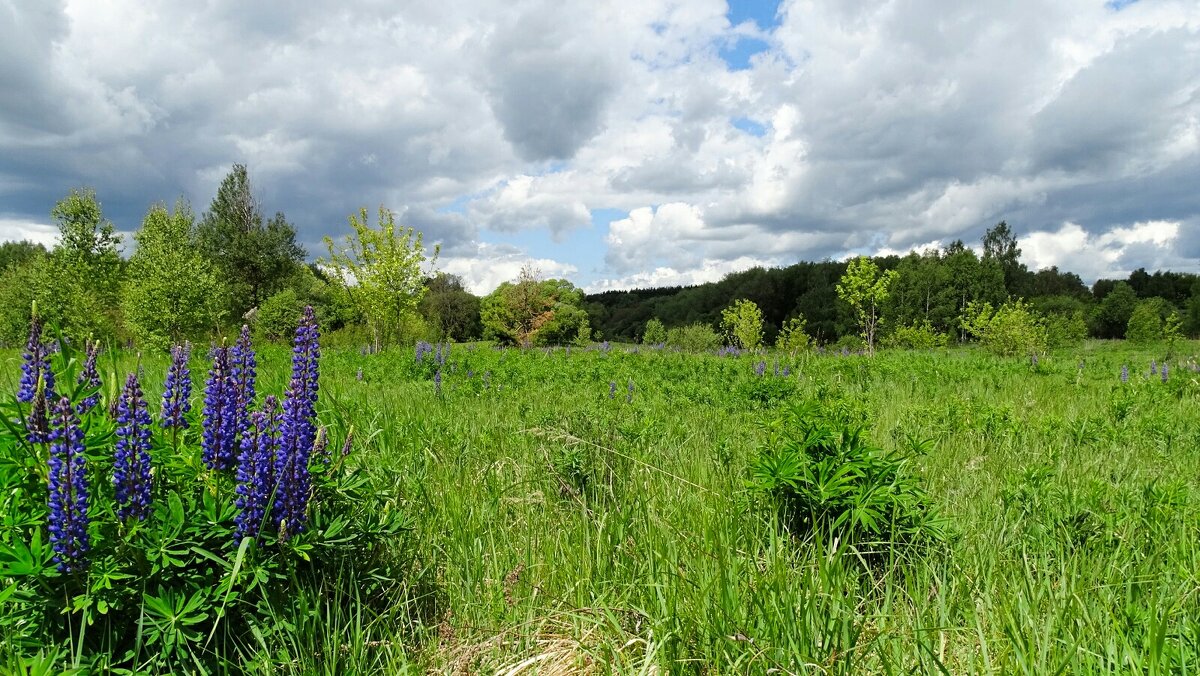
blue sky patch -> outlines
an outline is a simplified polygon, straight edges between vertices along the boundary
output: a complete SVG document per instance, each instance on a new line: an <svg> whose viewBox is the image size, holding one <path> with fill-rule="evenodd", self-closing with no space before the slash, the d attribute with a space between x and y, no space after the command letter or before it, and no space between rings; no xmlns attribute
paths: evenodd
<svg viewBox="0 0 1200 676"><path fill-rule="evenodd" d="M731 119L731 124L736 128L756 137L761 137L765 135L767 130L766 126L756 121L746 117L737 117Z"/></svg>

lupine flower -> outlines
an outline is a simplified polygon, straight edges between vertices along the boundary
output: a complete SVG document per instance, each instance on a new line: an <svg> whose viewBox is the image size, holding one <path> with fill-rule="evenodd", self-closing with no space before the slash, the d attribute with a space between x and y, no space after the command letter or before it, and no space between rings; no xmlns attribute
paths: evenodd
<svg viewBox="0 0 1200 676"><path fill-rule="evenodd" d="M1120 375L1120 379L1122 383L1128 383L1129 379L1129 370L1127 365L1123 365L1121 369Z"/></svg>
<svg viewBox="0 0 1200 676"><path fill-rule="evenodd" d="M790 374L790 367L785 365L782 369L782 375L787 378Z"/></svg>
<svg viewBox="0 0 1200 676"><path fill-rule="evenodd" d="M777 377L780 375L780 365L777 359L774 363L773 375Z"/></svg>
<svg viewBox="0 0 1200 676"><path fill-rule="evenodd" d="M766 369L766 365L765 361L759 361L755 367L755 372L757 376L763 376Z"/></svg>
<svg viewBox="0 0 1200 676"><path fill-rule="evenodd" d="M1168 363L1164 362L1161 368L1161 380L1164 384L1168 382Z"/></svg>
<svg viewBox="0 0 1200 676"><path fill-rule="evenodd" d="M85 360L83 368L77 379L77 383L91 389L97 390L79 402L78 411L81 416L89 412L99 404L99 394L98 389L101 384L97 369L97 359L100 345L99 341L92 342L85 342Z"/></svg>
<svg viewBox="0 0 1200 676"><path fill-rule="evenodd" d="M610 381L610 385L609 398L611 399L615 398L615 394L617 385L614 381Z"/></svg>
<svg viewBox="0 0 1200 676"><path fill-rule="evenodd" d="M127 378L123 391L119 398L113 473L113 481L117 506L117 514L120 519L135 518L143 521L148 514L151 497L151 468L150 461L151 433L150 428L152 421L136 373L131 373Z"/></svg>
<svg viewBox="0 0 1200 676"><path fill-rule="evenodd" d="M1150 366L1150 375L1158 375L1157 365L1155 360L1152 359Z"/></svg>
<svg viewBox="0 0 1200 676"><path fill-rule="evenodd" d="M631 403L632 401L635 390L634 381L630 380L627 386L627 403Z"/></svg>
<svg viewBox="0 0 1200 676"><path fill-rule="evenodd" d="M490 370L484 372L483 379L485 389L490 388L491 380L491 374Z"/></svg>
<svg viewBox="0 0 1200 676"><path fill-rule="evenodd" d="M38 382L30 412L26 420L26 438L29 443L48 443L51 439L49 401L55 394L48 390L43 380Z"/></svg>
<svg viewBox="0 0 1200 676"><path fill-rule="evenodd" d="M202 449L203 462L211 469L222 470L233 467L237 433L237 394L232 375L230 348L221 346L213 349L213 364L210 369L205 391Z"/></svg>
<svg viewBox="0 0 1200 676"><path fill-rule="evenodd" d="M1038 357L1036 353L1032 353L1031 356L1031 366L1033 367L1037 367L1038 365Z"/></svg>
<svg viewBox="0 0 1200 676"><path fill-rule="evenodd" d="M606 340L601 343L599 350L604 353L608 353L611 349L610 341Z"/></svg>
<svg viewBox="0 0 1200 676"><path fill-rule="evenodd" d="M49 346L43 343L42 338L43 325L40 319L35 316L31 320L29 333L23 357L22 369L17 398L21 403L30 403L34 401L39 383L39 378L47 378L48 389L52 392L54 387L53 374L49 366Z"/></svg>
<svg viewBox="0 0 1200 676"><path fill-rule="evenodd" d="M318 428L313 447L312 454L318 458L324 464L328 464L330 459L328 448L328 443L327 430L323 425Z"/></svg>
<svg viewBox="0 0 1200 676"><path fill-rule="evenodd" d="M266 516L266 511L276 487L274 479L276 457L280 447L280 409L275 395L269 395L264 399L262 410L251 412L249 419L250 427L241 440L237 471L236 504L240 511L235 518L237 540L247 537L257 538Z"/></svg>
<svg viewBox="0 0 1200 676"><path fill-rule="evenodd" d="M433 379L434 381L436 394L440 396L442 392L442 382L443 378L442 374L442 370L439 368L435 373Z"/></svg>
<svg viewBox="0 0 1200 676"><path fill-rule="evenodd" d="M415 349L415 358L417 362L421 362L424 356L434 351L432 345L424 341L417 341Z"/></svg>
<svg viewBox="0 0 1200 676"><path fill-rule="evenodd" d="M353 427L348 431L341 450L341 455L343 458L348 456L352 450L353 438Z"/></svg>
<svg viewBox="0 0 1200 676"><path fill-rule="evenodd" d="M359 382L363 382L364 378L363 370L360 366L357 370L356 375L356 380Z"/></svg>
<svg viewBox="0 0 1200 676"><path fill-rule="evenodd" d="M162 414L161 427L166 428L185 429L189 426L185 416L191 409L190 399L192 384L188 363L190 358L191 345L186 343L174 346L171 351L172 360L167 372L162 400Z"/></svg>
<svg viewBox="0 0 1200 676"><path fill-rule="evenodd" d="M243 325L238 339L230 350L230 371L231 383L234 390L235 407L233 411L235 432L240 435L249 427L249 415L252 409L256 395L256 355L252 345L249 326Z"/></svg>
<svg viewBox="0 0 1200 676"><path fill-rule="evenodd" d="M86 554L89 548L88 525L88 488L82 431L75 410L68 397L62 397L55 405L53 414L54 422L51 434L48 483L49 487L49 507L48 526L51 544L55 554L53 559L62 573L79 570L86 566Z"/></svg>
<svg viewBox="0 0 1200 676"><path fill-rule="evenodd" d="M310 484L309 461L316 435L315 417L319 386L319 332L313 310L310 305L305 311L296 332L293 351L293 373L283 405L280 449L276 456L275 473L278 484L273 521L280 524L280 536L283 540L303 530L306 523Z"/></svg>

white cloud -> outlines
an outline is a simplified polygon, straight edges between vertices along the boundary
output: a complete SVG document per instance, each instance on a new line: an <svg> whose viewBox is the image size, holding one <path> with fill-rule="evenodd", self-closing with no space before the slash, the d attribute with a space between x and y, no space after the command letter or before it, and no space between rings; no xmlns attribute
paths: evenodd
<svg viewBox="0 0 1200 676"><path fill-rule="evenodd" d="M1153 269L1166 268L1185 271L1197 269L1197 261L1178 255L1182 223L1169 221L1149 221L1116 228L1097 234L1091 234L1078 224L1066 222L1056 231L1042 231L1030 233L1018 240L1024 262L1035 270L1056 266L1060 269L1075 272L1088 283L1102 277L1125 276L1138 267Z"/></svg>
<svg viewBox="0 0 1200 676"><path fill-rule="evenodd" d="M516 280L522 268L527 265L532 266L542 278L560 278L573 279L578 271L574 265L547 258L531 258L519 249L502 245L480 244L472 255L449 256L439 259L438 269L451 274L461 275L468 290L477 295L487 295L503 282Z"/></svg>

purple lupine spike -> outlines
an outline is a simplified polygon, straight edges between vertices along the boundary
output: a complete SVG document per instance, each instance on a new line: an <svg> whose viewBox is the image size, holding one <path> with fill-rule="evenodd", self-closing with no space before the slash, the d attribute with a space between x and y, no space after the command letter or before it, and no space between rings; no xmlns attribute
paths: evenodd
<svg viewBox="0 0 1200 676"><path fill-rule="evenodd" d="M1161 367L1161 380L1164 384L1168 382L1168 365L1165 361Z"/></svg>
<svg viewBox="0 0 1200 676"><path fill-rule="evenodd" d="M313 309L308 306L297 328L293 351L293 373L283 405L283 414L281 426L281 447L276 459L275 470L278 487L273 521L280 524L280 538L285 539L302 531L306 523L310 481L309 462L316 435L316 407L319 391L319 333Z"/></svg>
<svg viewBox="0 0 1200 676"><path fill-rule="evenodd" d="M359 383L364 381L364 376L363 369L359 366L356 373L356 379Z"/></svg>
<svg viewBox="0 0 1200 676"><path fill-rule="evenodd" d="M353 443L354 432L352 427L348 432L341 449L341 455L343 458L348 456L351 452Z"/></svg>
<svg viewBox="0 0 1200 676"><path fill-rule="evenodd" d="M230 348L220 345L212 350L213 363L210 369L205 389L202 447L202 458L206 466L215 470L223 470L233 467L236 435L236 418L237 399L231 371L230 356Z"/></svg>
<svg viewBox="0 0 1200 676"><path fill-rule="evenodd" d="M442 393L442 380L443 382L442 370L439 368L434 375L435 393L440 396Z"/></svg>
<svg viewBox="0 0 1200 676"><path fill-rule="evenodd" d="M422 361L425 356L433 352L433 346L429 343L425 341L417 341L415 349L415 358L417 362Z"/></svg>
<svg viewBox="0 0 1200 676"><path fill-rule="evenodd" d="M87 566L86 555L90 545L88 533L88 487L82 430L76 412L68 397L63 397L54 404L48 475L49 498L48 528L52 547L55 553L53 560L61 572L74 572Z"/></svg>
<svg viewBox="0 0 1200 676"><path fill-rule="evenodd" d="M615 381L610 381L609 394L609 399L614 399L616 390L617 389L617 385Z"/></svg>
<svg viewBox="0 0 1200 676"><path fill-rule="evenodd" d="M765 361L759 361L756 365L754 370L757 376L764 376L766 369L766 365Z"/></svg>
<svg viewBox="0 0 1200 676"><path fill-rule="evenodd" d="M130 373L119 399L113 473L113 481L117 506L117 516L121 519L134 518L142 521L148 516L151 497L151 473L150 456L152 420L136 373Z"/></svg>
<svg viewBox="0 0 1200 676"><path fill-rule="evenodd" d="M54 393L48 390L43 379L39 379L38 383L35 388L35 392L30 411L26 421L26 440L30 443L48 443L51 439L49 401L54 397Z"/></svg>
<svg viewBox="0 0 1200 676"><path fill-rule="evenodd" d="M1120 379L1122 383L1128 383L1129 379L1129 370L1127 365L1123 365L1121 369L1120 375Z"/></svg>
<svg viewBox="0 0 1200 676"><path fill-rule="evenodd" d="M250 427L242 437L237 472L236 505L240 511L235 518L237 540L247 537L257 538L264 523L272 496L276 489L274 480L276 459L280 446L281 413L277 398L269 394L264 400L262 410L251 412L249 419Z"/></svg>
<svg viewBox="0 0 1200 676"><path fill-rule="evenodd" d="M1156 361L1152 359L1150 365L1150 375L1158 375L1157 365Z"/></svg>
<svg viewBox="0 0 1200 676"><path fill-rule="evenodd" d="M234 389L235 407L233 412L235 432L240 435L249 427L249 415L252 409L256 395L256 355L252 345L249 326L243 325L238 339L233 346L230 353L231 381Z"/></svg>
<svg viewBox="0 0 1200 676"><path fill-rule="evenodd" d="M20 403L32 403L36 395L39 379L47 369L44 364L47 358L47 348L42 341L43 324L36 314L31 320L27 341L23 355L22 371L17 398Z"/></svg>
<svg viewBox="0 0 1200 676"><path fill-rule="evenodd" d="M192 385L189 364L191 347L190 343L174 346L171 351L172 360L167 372L162 400L162 414L161 427L171 429L187 429L188 423L185 417L191 410L190 398Z"/></svg>
<svg viewBox="0 0 1200 676"><path fill-rule="evenodd" d="M627 386L627 403L631 403L632 401L635 390L635 385L633 381L629 379Z"/></svg>
<svg viewBox="0 0 1200 676"><path fill-rule="evenodd" d="M790 376L790 367L786 365L782 367L782 377L786 377Z"/></svg>
<svg viewBox="0 0 1200 676"><path fill-rule="evenodd" d="M97 368L97 361L100 345L99 341L86 341L85 346L85 360L83 368L77 379L77 383L95 391L79 402L78 411L81 416L87 414L99 404L99 390L101 383Z"/></svg>

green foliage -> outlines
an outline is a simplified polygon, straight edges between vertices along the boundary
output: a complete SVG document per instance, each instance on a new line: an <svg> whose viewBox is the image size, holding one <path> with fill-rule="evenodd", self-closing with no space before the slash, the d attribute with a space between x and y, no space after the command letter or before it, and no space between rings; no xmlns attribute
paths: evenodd
<svg viewBox="0 0 1200 676"><path fill-rule="evenodd" d="M58 202L50 214L58 224L61 239L49 256L36 258L29 273L41 316L47 321L59 325L66 336L80 342L89 335L101 338L111 338L117 334L119 326L119 293L121 281L121 263L117 246L120 241L112 223L104 219L101 207L92 189L71 190L68 196Z"/></svg>
<svg viewBox="0 0 1200 676"><path fill-rule="evenodd" d="M484 329L484 337L502 344L528 347L534 345L562 345L574 342L586 331L590 336L588 315L582 308L583 292L568 281L557 279L541 280L533 267L524 266L516 282L505 282L481 301L481 319Z"/></svg>
<svg viewBox="0 0 1200 676"><path fill-rule="evenodd" d="M776 348L785 352L792 356L808 349L814 343L806 331L806 319L802 316L795 316L786 321L778 334L776 342Z"/></svg>
<svg viewBox="0 0 1200 676"><path fill-rule="evenodd" d="M915 544L928 545L945 541L946 532L920 479L909 467L914 459L898 452L888 453L868 442L863 426L835 415L812 402L789 409L766 424L765 440L749 468L754 485L771 499L789 530L800 538L813 534L823 539L838 539L877 554Z"/></svg>
<svg viewBox="0 0 1200 676"><path fill-rule="evenodd" d="M0 271L0 344L7 346L22 346L27 338L32 306L38 295L37 285L42 281L46 255L38 255L20 264L11 265Z"/></svg>
<svg viewBox="0 0 1200 676"><path fill-rule="evenodd" d="M480 299L467 291L464 286L461 276L439 272L425 283L428 290L419 307L421 314L433 331L435 340L465 341L480 337L482 330L480 319Z"/></svg>
<svg viewBox="0 0 1200 676"><path fill-rule="evenodd" d="M427 290L423 282L422 265L426 260L422 234L409 227L396 227L394 213L381 206L378 213L378 227L371 227L366 207L348 218L353 232L339 248L329 236L325 238L329 258L318 261L340 284L339 289L348 303L364 317L371 330L375 347L400 341L417 315L416 310ZM436 247L433 256L438 256Z"/></svg>
<svg viewBox="0 0 1200 676"><path fill-rule="evenodd" d="M723 310L721 325L729 343L746 350L756 350L763 345L763 323L762 312L756 304L746 299L739 299Z"/></svg>
<svg viewBox="0 0 1200 676"><path fill-rule="evenodd" d="M1124 338L1127 327L1137 302L1137 297L1131 286L1124 282L1118 282L1107 295L1102 298L1093 315L1093 331L1099 338Z"/></svg>
<svg viewBox="0 0 1200 676"><path fill-rule="evenodd" d="M1133 311L1130 315L1125 332L1126 339L1136 343L1145 343L1163 340L1163 320L1167 310L1166 302L1158 297L1139 301L1134 307Z"/></svg>
<svg viewBox="0 0 1200 676"><path fill-rule="evenodd" d="M885 346L890 347L925 350L944 347L948 344L949 340L946 334L938 332L928 320L904 326L899 326L883 340Z"/></svg>
<svg viewBox="0 0 1200 676"><path fill-rule="evenodd" d="M975 338L989 351L1004 356L1043 354L1047 347L1047 333L1044 320L1034 312L1028 304L1019 299L1007 302L995 309L988 303L969 303L961 321L966 332Z"/></svg>
<svg viewBox="0 0 1200 676"><path fill-rule="evenodd" d="M294 335L298 322L298 318L306 305L299 297L294 289L286 288L272 296L262 303L254 320L254 331L258 339L274 342L285 340L290 336Z"/></svg>
<svg viewBox="0 0 1200 676"><path fill-rule="evenodd" d="M715 350L721 346L721 337L710 325L698 322L689 325L673 327L667 331L667 345L691 352L705 352Z"/></svg>
<svg viewBox="0 0 1200 676"><path fill-rule="evenodd" d="M42 244L24 240L19 241L8 241L0 242L0 272L12 266L21 266L29 264L33 260L45 256L48 252Z"/></svg>
<svg viewBox="0 0 1200 676"><path fill-rule="evenodd" d="M860 256L850 262L837 288L839 298L853 309L869 352L873 353L880 321L881 306L887 301L890 287L897 277L897 271L891 270L881 273L873 260L865 256Z"/></svg>
<svg viewBox="0 0 1200 676"><path fill-rule="evenodd" d="M1183 321L1178 312L1172 310L1163 322L1163 340L1167 343L1169 356L1173 356L1177 346L1183 338L1183 330L1182 332Z"/></svg>
<svg viewBox="0 0 1200 676"><path fill-rule="evenodd" d="M199 245L211 264L219 271L227 289L227 299L229 315L236 320L278 290L304 260L305 251L296 241L296 231L280 211L266 222L259 205L252 192L245 165L235 164L223 180L198 228Z"/></svg>
<svg viewBox="0 0 1200 676"><path fill-rule="evenodd" d="M28 444L11 423L0 429L0 569L0 666L10 659L35 660L46 646L66 647L52 662L98 673L129 669L129 673L210 673L238 668L265 646L283 644L305 611L295 603L310 589L319 588L334 573L359 586L358 602L387 613L386 592L403 571L403 538L410 520L392 487L372 480L353 458L336 453L328 463L314 455L309 527L285 540L264 534L259 541L234 539L236 484L233 470L213 472L202 465L198 433L175 436L156 427L150 452L153 466L152 512L144 522L116 517L112 473L116 423L107 418L103 404L84 417L90 519L88 565L82 573L59 573L46 532L46 446ZM74 383L80 357L66 344L53 361L59 383ZM15 404L4 404L5 419L20 420L26 411ZM123 373L103 373L105 382L118 382ZM76 399L86 393L78 386L71 391ZM192 430L199 430L199 416L192 416ZM287 359L278 359L277 367L288 368ZM343 439L329 440L336 450Z"/></svg>
<svg viewBox="0 0 1200 676"><path fill-rule="evenodd" d="M142 228L133 236L138 245L129 262L127 280L123 290L122 305L126 322L141 344L161 350L189 339L195 340L218 329L226 309L224 301L226 291L218 272L198 249L198 235L191 208L181 200L170 213L164 205L154 205L143 219ZM299 312L293 309L293 318Z"/></svg>
<svg viewBox="0 0 1200 676"><path fill-rule="evenodd" d="M1046 332L1047 346L1053 348L1077 345L1087 337L1087 324L1084 311L1080 309L1068 314L1057 313L1046 315L1044 319Z"/></svg>
<svg viewBox="0 0 1200 676"><path fill-rule="evenodd" d="M667 331L662 321L656 318L652 318L646 323L641 342L646 345L657 345L667 343Z"/></svg>

